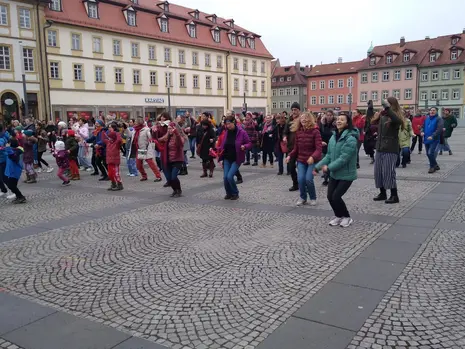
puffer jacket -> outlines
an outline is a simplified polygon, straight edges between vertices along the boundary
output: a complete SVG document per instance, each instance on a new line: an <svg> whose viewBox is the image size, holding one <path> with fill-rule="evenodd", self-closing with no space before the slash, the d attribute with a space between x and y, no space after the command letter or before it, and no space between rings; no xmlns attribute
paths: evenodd
<svg viewBox="0 0 465 349"><path fill-rule="evenodd" d="M121 134L114 131L110 131L109 133L104 136L104 141L106 145L106 164L119 165L121 161L120 152L122 141Z"/></svg>
<svg viewBox="0 0 465 349"><path fill-rule="evenodd" d="M321 158L322 156L322 140L318 126L311 129L305 130L301 127L295 134L295 143L292 152L288 155L292 158L296 158L298 162L306 163L311 156L316 164Z"/></svg>
<svg viewBox="0 0 465 349"><path fill-rule="evenodd" d="M77 160L79 149L78 143L75 137L67 137L65 144L65 148L68 152L69 150L69 159L72 160Z"/></svg>
<svg viewBox="0 0 465 349"><path fill-rule="evenodd" d="M138 139L137 148L143 150L147 150L146 159L153 159L155 156L154 148L151 144L152 137L150 128L146 126L144 126L140 131ZM133 143L135 139L133 135Z"/></svg>
<svg viewBox="0 0 465 349"><path fill-rule="evenodd" d="M182 132L178 127L174 126L175 128L174 132L171 135L168 133L158 141L163 144L163 150L161 153L161 158L164 166L168 166L169 163L180 162L184 162L184 153L183 148L186 141Z"/></svg>
<svg viewBox="0 0 465 349"><path fill-rule="evenodd" d="M453 129L457 127L457 120L455 116L450 115L447 117L443 117L444 125L444 129L445 129L444 133L444 137L446 138L450 138L452 134L453 130Z"/></svg>
<svg viewBox="0 0 465 349"><path fill-rule="evenodd" d="M412 133L413 135L412 125L411 121L409 119L405 119L405 124L404 129L403 131L401 127L399 130L399 147L402 148L410 147L411 145Z"/></svg>
<svg viewBox="0 0 465 349"><path fill-rule="evenodd" d="M0 133L0 163L5 163L7 159L6 146L10 137L10 136L9 132L5 131L5 132Z"/></svg>
<svg viewBox="0 0 465 349"><path fill-rule="evenodd" d="M258 132L257 130L258 126L256 121L252 120L250 121L244 121L243 126L243 128L246 132L249 138L249 140L253 143L251 144L256 144L258 140Z"/></svg>

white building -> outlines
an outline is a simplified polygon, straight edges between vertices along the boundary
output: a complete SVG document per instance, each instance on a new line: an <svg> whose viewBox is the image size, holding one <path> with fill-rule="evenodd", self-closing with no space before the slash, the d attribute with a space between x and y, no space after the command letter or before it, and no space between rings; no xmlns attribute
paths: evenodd
<svg viewBox="0 0 465 349"><path fill-rule="evenodd" d="M196 114L209 110L219 119L226 109L240 111L243 105L245 91L248 110L266 112L270 106L270 63L272 58L257 35L236 26L233 20L225 20L218 17L165 2L141 5L136 1L118 0L119 5L95 1L53 0L46 12L47 19L54 23L47 31L47 49L53 117L63 119L74 115L91 116L114 114L125 119L142 115L152 118L171 105L171 113L181 114L188 110ZM168 96L167 81L171 85Z"/></svg>

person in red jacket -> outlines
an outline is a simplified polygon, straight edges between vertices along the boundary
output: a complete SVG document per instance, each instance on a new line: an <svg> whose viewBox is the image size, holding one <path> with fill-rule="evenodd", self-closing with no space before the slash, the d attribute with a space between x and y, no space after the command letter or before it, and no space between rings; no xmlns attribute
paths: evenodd
<svg viewBox="0 0 465 349"><path fill-rule="evenodd" d="M296 205L301 206L307 204L307 194L310 198L310 205L315 207L317 197L315 188L313 171L316 164L322 158L322 140L319 129L316 124L316 120L314 116L311 112L300 114L300 121L291 125L291 132L295 132L295 144L293 150L286 159L286 163L295 157L297 160L298 178L298 182L300 193L300 198Z"/></svg>
<svg viewBox="0 0 465 349"><path fill-rule="evenodd" d="M415 146L418 140L418 154L422 154L423 138L421 134L421 133L426 117L425 115L422 115L420 111L418 111L412 120L412 127L414 135L412 142L411 148L411 152L413 152L415 148Z"/></svg>
<svg viewBox="0 0 465 349"><path fill-rule="evenodd" d="M106 146L106 160L108 171L108 175L111 182L111 186L107 189L113 191L118 191L123 190L122 180L120 174L120 163L121 159L120 154L120 150L122 143L122 139L120 134L118 131L118 127L116 123L111 124L109 132L103 135L103 140Z"/></svg>
<svg viewBox="0 0 465 349"><path fill-rule="evenodd" d="M361 168L360 167L359 160L359 153L361 146L364 142L364 134L365 122L366 120L365 115L362 114L358 108L354 112L352 120L354 128L356 128L359 132L359 137L357 147L357 169Z"/></svg>

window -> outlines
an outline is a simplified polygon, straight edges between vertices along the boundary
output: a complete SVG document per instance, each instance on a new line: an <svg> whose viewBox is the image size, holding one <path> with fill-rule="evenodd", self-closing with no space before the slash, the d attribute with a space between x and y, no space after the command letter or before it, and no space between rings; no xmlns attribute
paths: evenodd
<svg viewBox="0 0 465 349"><path fill-rule="evenodd" d="M181 88L185 88L186 86L186 75L184 74L180 74L179 79L179 87Z"/></svg>
<svg viewBox="0 0 465 349"><path fill-rule="evenodd" d="M8 25L8 7L3 5L0 5L0 25Z"/></svg>
<svg viewBox="0 0 465 349"><path fill-rule="evenodd" d="M245 37L243 36L239 36L239 42L241 46L241 47L245 47Z"/></svg>
<svg viewBox="0 0 465 349"><path fill-rule="evenodd" d="M368 96L367 92L361 92L360 96L360 100L363 102L367 102L368 98Z"/></svg>
<svg viewBox="0 0 465 349"><path fill-rule="evenodd" d="M457 60L458 56L458 52L455 50L453 51L451 51L451 60Z"/></svg>
<svg viewBox="0 0 465 349"><path fill-rule="evenodd" d="M378 99L378 91L372 91L371 94L371 98L373 101L377 101Z"/></svg>
<svg viewBox="0 0 465 349"><path fill-rule="evenodd" d="M265 92L265 81L261 81L261 92Z"/></svg>
<svg viewBox="0 0 465 349"><path fill-rule="evenodd" d="M93 37L93 52L97 53L101 53L102 51L101 38L97 37Z"/></svg>
<svg viewBox="0 0 465 349"><path fill-rule="evenodd" d="M192 65L198 65L198 53L196 52L192 52Z"/></svg>
<svg viewBox="0 0 465 349"><path fill-rule="evenodd" d="M244 81L244 91L248 91L248 81L246 78Z"/></svg>
<svg viewBox="0 0 465 349"><path fill-rule="evenodd" d="M352 94L349 93L347 96L346 100L346 104L351 104L352 102Z"/></svg>
<svg viewBox="0 0 465 349"><path fill-rule="evenodd" d="M19 8L19 24L20 28L29 29L31 28L31 13L29 9L21 8Z"/></svg>
<svg viewBox="0 0 465 349"><path fill-rule="evenodd" d="M386 63L388 64L392 63L393 58L392 55L387 55L386 59Z"/></svg>
<svg viewBox="0 0 465 349"><path fill-rule="evenodd" d="M257 62L254 60L252 60L252 72L257 72Z"/></svg>
<svg viewBox="0 0 465 349"><path fill-rule="evenodd" d="M51 0L49 4L49 8L54 11L61 11L61 0Z"/></svg>
<svg viewBox="0 0 465 349"><path fill-rule="evenodd" d="M442 80L449 80L450 76L450 74L449 70L443 70L442 75Z"/></svg>
<svg viewBox="0 0 465 349"><path fill-rule="evenodd" d="M291 88L286 88L286 94L287 96L291 95Z"/></svg>
<svg viewBox="0 0 465 349"><path fill-rule="evenodd" d="M115 68L115 83L123 83L123 69L121 68Z"/></svg>
<svg viewBox="0 0 465 349"><path fill-rule="evenodd" d="M72 50L81 50L81 35L79 34L72 34Z"/></svg>
<svg viewBox="0 0 465 349"><path fill-rule="evenodd" d="M377 58L373 57L371 58L370 59L370 66L374 66L376 63L376 59Z"/></svg>
<svg viewBox="0 0 465 349"><path fill-rule="evenodd" d="M23 61L24 65L23 65L25 73L26 72L33 72L34 70L34 63L33 50L28 48L23 48Z"/></svg>
<svg viewBox="0 0 465 349"><path fill-rule="evenodd" d="M150 85L154 86L157 85L157 72L153 71L151 71L150 74Z"/></svg>
<svg viewBox="0 0 465 349"><path fill-rule="evenodd" d="M320 96L319 99L319 104L321 105L325 104L325 96Z"/></svg>
<svg viewBox="0 0 465 349"><path fill-rule="evenodd" d="M164 61L167 62L171 62L171 49L169 48L164 48Z"/></svg>
<svg viewBox="0 0 465 349"><path fill-rule="evenodd" d="M160 24L161 32L165 32L164 33L168 32L168 20L164 18L163 17L160 21Z"/></svg>
<svg viewBox="0 0 465 349"><path fill-rule="evenodd" d="M218 90L222 90L223 88L223 79L222 77L218 77L217 80L217 88Z"/></svg>
<svg viewBox="0 0 465 349"><path fill-rule="evenodd" d="M314 81L312 81L311 84L311 90L316 90L317 86L316 82Z"/></svg>
<svg viewBox="0 0 465 349"><path fill-rule="evenodd" d="M400 99L400 90L393 90L393 97L397 98L395 99Z"/></svg>
<svg viewBox="0 0 465 349"><path fill-rule="evenodd" d="M441 93L441 99L444 100L448 100L449 98L449 91L447 90L442 90Z"/></svg>
<svg viewBox="0 0 465 349"><path fill-rule="evenodd" d="M281 101L279 103L279 108L282 109L284 108L284 103L285 102Z"/></svg>
<svg viewBox="0 0 465 349"><path fill-rule="evenodd" d="M191 24L192 25L187 26L189 27L189 36L193 38L196 38L196 26Z"/></svg>
<svg viewBox="0 0 465 349"><path fill-rule="evenodd" d="M148 48L148 55L149 60L156 60L156 47L152 45L149 45Z"/></svg>
<svg viewBox="0 0 465 349"><path fill-rule="evenodd" d="M131 56L134 57L139 57L139 44L137 43L131 43Z"/></svg>
<svg viewBox="0 0 465 349"><path fill-rule="evenodd" d="M218 30L214 30L213 35L215 43L216 42L220 42L220 31Z"/></svg>
<svg viewBox="0 0 465 349"><path fill-rule="evenodd" d="M133 84L140 84L140 70L133 70Z"/></svg>
<svg viewBox="0 0 465 349"><path fill-rule="evenodd" d="M452 45L456 45L458 41L458 38L453 38L452 41Z"/></svg>
<svg viewBox="0 0 465 349"><path fill-rule="evenodd" d="M452 98L453 100L457 100L460 99L460 90L454 89L456 90L452 90Z"/></svg>
<svg viewBox="0 0 465 349"><path fill-rule="evenodd" d="M47 34L47 42L48 46L55 47L57 47L57 31L53 30L49 30Z"/></svg>
<svg viewBox="0 0 465 349"><path fill-rule="evenodd" d="M261 73L265 73L265 62L261 62Z"/></svg>
<svg viewBox="0 0 465 349"><path fill-rule="evenodd" d="M422 72L421 77L421 81L423 82L428 81L428 74L429 76L428 72Z"/></svg>
<svg viewBox="0 0 465 349"><path fill-rule="evenodd" d="M289 101L286 102L286 107L287 109L291 108L291 102Z"/></svg>
<svg viewBox="0 0 465 349"><path fill-rule="evenodd" d="M94 2L88 2L88 16L89 18L93 18L97 19L98 17L98 5Z"/></svg>
<svg viewBox="0 0 465 349"><path fill-rule="evenodd" d="M113 40L113 55L118 56L122 55L121 54L121 41L119 40Z"/></svg>
<svg viewBox="0 0 465 349"><path fill-rule="evenodd" d="M170 87L174 86L172 84L172 76L171 72L165 72L165 85L166 87Z"/></svg>
<svg viewBox="0 0 465 349"><path fill-rule="evenodd" d="M339 79L338 82L338 88L344 88L344 81L343 79Z"/></svg>
<svg viewBox="0 0 465 349"><path fill-rule="evenodd" d="M223 56L219 55L217 57L217 68L222 68L223 64L222 66L222 57Z"/></svg>
<svg viewBox="0 0 465 349"><path fill-rule="evenodd" d="M255 39L251 38L249 42L249 45L251 49L255 49Z"/></svg>
<svg viewBox="0 0 465 349"><path fill-rule="evenodd" d="M58 79L60 78L59 71L59 62L50 62L50 78L53 79ZM1 61L0 63L1 65Z"/></svg>
<svg viewBox="0 0 465 349"><path fill-rule="evenodd" d="M258 81L254 80L252 82L252 92L257 92L257 82Z"/></svg>
<svg viewBox="0 0 465 349"><path fill-rule="evenodd" d="M372 82L378 82L378 72L372 72Z"/></svg>
<svg viewBox="0 0 465 349"><path fill-rule="evenodd" d="M272 96L277 96L277 91L278 90L274 89L272 91Z"/></svg>
<svg viewBox="0 0 465 349"><path fill-rule="evenodd" d="M420 99L423 101L427 100L428 95L427 91L422 91L420 94Z"/></svg>
<svg viewBox="0 0 465 349"><path fill-rule="evenodd" d="M279 92L279 96L284 96L284 89L280 89Z"/></svg>
<svg viewBox="0 0 465 349"><path fill-rule="evenodd" d="M460 69L455 69L453 73L453 78L456 79L460 79L461 77L461 73Z"/></svg>
<svg viewBox="0 0 465 349"><path fill-rule="evenodd" d="M430 53L429 60L431 62L435 62L436 60L436 53Z"/></svg>
<svg viewBox="0 0 465 349"><path fill-rule="evenodd" d="M337 98L337 104L343 104L344 102L344 95L338 95Z"/></svg>
<svg viewBox="0 0 465 349"><path fill-rule="evenodd" d="M83 80L83 76L82 65L80 64L74 64L73 68L74 70L74 80Z"/></svg>
<svg viewBox="0 0 465 349"><path fill-rule="evenodd" d="M361 83L368 83L368 77L367 73L362 73L361 76Z"/></svg>
<svg viewBox="0 0 465 349"><path fill-rule="evenodd" d="M239 63L239 59L238 58L234 58L233 63L233 68L234 70L238 70L239 69L238 67Z"/></svg>
<svg viewBox="0 0 465 349"><path fill-rule="evenodd" d="M395 81L399 81L401 78L401 72L400 70L396 70L394 73L394 79Z"/></svg>
<svg viewBox="0 0 465 349"><path fill-rule="evenodd" d="M272 109L277 109L277 102L272 102Z"/></svg>
<svg viewBox="0 0 465 349"><path fill-rule="evenodd" d="M193 87L195 88L199 88L199 77L198 75L194 75L193 78Z"/></svg>
<svg viewBox="0 0 465 349"><path fill-rule="evenodd" d="M95 82L103 82L103 67L99 66L96 66L95 69Z"/></svg>
<svg viewBox="0 0 465 349"><path fill-rule="evenodd" d="M433 71L432 74L432 80L434 80L434 81L439 79L439 72L437 71Z"/></svg>
<svg viewBox="0 0 465 349"><path fill-rule="evenodd" d="M317 104L317 100L316 96L312 96L311 99L311 103L312 105L316 105Z"/></svg>
<svg viewBox="0 0 465 349"><path fill-rule="evenodd" d="M329 80L328 84L328 88L330 89L334 89L334 80Z"/></svg>
<svg viewBox="0 0 465 349"><path fill-rule="evenodd" d="M298 95L298 88L293 88L293 95Z"/></svg>
<svg viewBox="0 0 465 349"><path fill-rule="evenodd" d="M408 53L404 53L403 58L403 62L407 62L410 61L410 53L406 52Z"/></svg>
<svg viewBox="0 0 465 349"><path fill-rule="evenodd" d="M178 55L179 64L185 64L185 51L183 50L179 50Z"/></svg>
<svg viewBox="0 0 465 349"><path fill-rule="evenodd" d="M405 79L407 80L411 80L413 77L413 73L412 69L406 69L405 74Z"/></svg>
<svg viewBox="0 0 465 349"><path fill-rule="evenodd" d="M136 26L136 15L134 11L127 11L127 17L128 25L131 26Z"/></svg>
<svg viewBox="0 0 465 349"><path fill-rule="evenodd" d="M239 90L239 79L235 78L234 81L234 90L237 91Z"/></svg>
<svg viewBox="0 0 465 349"><path fill-rule="evenodd" d="M332 96L328 96L328 104L330 104L330 105L334 104L334 96L330 95Z"/></svg>
<svg viewBox="0 0 465 349"><path fill-rule="evenodd" d="M349 87L353 87L353 83L354 81L352 77L351 77L347 79L347 86Z"/></svg>
<svg viewBox="0 0 465 349"><path fill-rule="evenodd" d="M431 91L431 100L437 100L438 98L438 92L436 91Z"/></svg>
<svg viewBox="0 0 465 349"><path fill-rule="evenodd" d="M385 100L389 97L389 92L390 91L384 90L382 92L382 99Z"/></svg>
<svg viewBox="0 0 465 349"><path fill-rule="evenodd" d="M248 71L248 62L245 58L243 61L243 69L244 71Z"/></svg>
<svg viewBox="0 0 465 349"><path fill-rule="evenodd" d="M237 40L236 35L232 34L231 37L231 45L236 46L237 44Z"/></svg>
<svg viewBox="0 0 465 349"><path fill-rule="evenodd" d="M206 76L206 89L210 89L212 88L211 85L211 76Z"/></svg>
<svg viewBox="0 0 465 349"><path fill-rule="evenodd" d="M383 81L385 82L389 81L390 77L390 75L389 71L385 71L384 73L383 71Z"/></svg>
<svg viewBox="0 0 465 349"><path fill-rule="evenodd" d="M326 81L322 80L320 82L320 90L325 89L325 82Z"/></svg>
<svg viewBox="0 0 465 349"><path fill-rule="evenodd" d="M404 99L406 100L408 100L412 99L412 89L405 89L404 92Z"/></svg>

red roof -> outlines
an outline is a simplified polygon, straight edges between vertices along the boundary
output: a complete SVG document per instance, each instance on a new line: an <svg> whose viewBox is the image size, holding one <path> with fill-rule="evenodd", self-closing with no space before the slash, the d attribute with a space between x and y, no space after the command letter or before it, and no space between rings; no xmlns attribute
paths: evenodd
<svg viewBox="0 0 465 349"><path fill-rule="evenodd" d="M137 36L147 38L220 50L268 58L273 58L266 48L258 35L236 25L232 28L224 24L225 19L218 17L216 25L206 17L211 15L199 11L199 20L188 13L196 10L169 3L169 12L164 12L169 20L169 33L162 33L156 19L164 10L157 5L165 3L148 0L138 0L138 5L128 0L111 0L118 5L102 2L98 2L99 19L88 18L83 2L78 0L62 0L62 12L46 9L46 18L56 22ZM238 41L237 46L231 45L227 32L232 29L248 34L252 34L255 38L255 49L248 47L241 47ZM128 5L132 6L136 13L137 26L133 27L127 24L122 10ZM193 20L197 25L196 38L189 37L186 27L186 20ZM220 43L214 42L211 31L214 27L220 27Z"/></svg>
<svg viewBox="0 0 465 349"><path fill-rule="evenodd" d="M306 85L306 77L310 72L313 68L310 66L303 66L297 65L299 66L276 66L274 72L272 76L273 79L277 79L275 83L272 79L272 88L279 87L301 85ZM284 77L284 81L280 81L280 77ZM287 77L291 77L291 81L287 81Z"/></svg>
<svg viewBox="0 0 465 349"><path fill-rule="evenodd" d="M337 63L317 65L312 68L308 75L309 78L314 77L321 76L334 75L345 74L356 73L361 65L362 65L363 61L352 61L354 62L349 62Z"/></svg>
<svg viewBox="0 0 465 349"><path fill-rule="evenodd" d="M465 44L465 33L460 35L444 36L434 39L421 65L423 67L443 65L454 64L461 64L465 63L465 50L463 47ZM455 60L451 60L451 51L455 49L462 50L462 54ZM438 57L435 62L430 62L430 53L434 50L439 53L439 57ZM452 45L452 40L454 37L460 40L454 45Z"/></svg>

